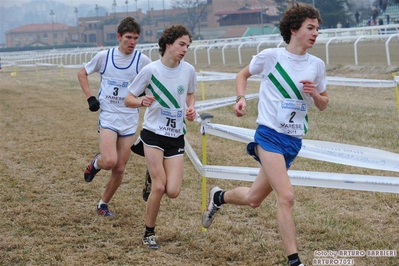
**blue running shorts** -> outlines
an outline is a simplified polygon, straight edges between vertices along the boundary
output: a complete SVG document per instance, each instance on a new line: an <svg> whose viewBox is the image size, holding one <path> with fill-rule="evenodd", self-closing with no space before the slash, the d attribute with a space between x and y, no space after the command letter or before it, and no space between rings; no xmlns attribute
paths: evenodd
<svg viewBox="0 0 399 266"><path fill-rule="evenodd" d="M265 126L259 125L255 133L254 138L254 142L250 142L247 146L247 153L260 163L260 159L256 153L256 146L259 145L265 150L267 151L281 154L284 158L286 163L286 168L288 169L294 161L300 150L302 145L302 139L290 136L276 131Z"/></svg>

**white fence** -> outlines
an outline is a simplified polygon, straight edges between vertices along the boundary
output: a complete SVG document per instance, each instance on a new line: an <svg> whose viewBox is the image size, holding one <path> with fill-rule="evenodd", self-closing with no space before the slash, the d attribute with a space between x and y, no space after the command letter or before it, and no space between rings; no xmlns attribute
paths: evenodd
<svg viewBox="0 0 399 266"><path fill-rule="evenodd" d="M330 48L335 44L353 44L354 65L359 65L358 55L359 44L364 41L373 41L384 42L384 53L386 57L386 65L399 64L399 58L392 57L391 53L390 44L399 45L399 24L391 24L389 25L353 28L320 30L317 45L325 45L325 60L326 64L330 64ZM100 51L99 47L93 48L83 48L56 50L18 52L0 53L2 67L13 66L27 67L34 66L62 66L71 68L80 68L82 64L89 61L94 55ZM236 50L239 64L243 64L244 49L249 48L256 49L256 53L267 47L279 47L285 44L279 34L236 38L195 41L191 44L190 49L193 53L193 60L192 64L199 65L198 58L206 56L208 65L212 65L212 57L211 52L220 51L222 59L222 63L226 65L226 55L228 50L230 52ZM159 59L157 43L149 44L137 45L137 49L148 55L152 60ZM110 48L106 46L104 49Z"/></svg>

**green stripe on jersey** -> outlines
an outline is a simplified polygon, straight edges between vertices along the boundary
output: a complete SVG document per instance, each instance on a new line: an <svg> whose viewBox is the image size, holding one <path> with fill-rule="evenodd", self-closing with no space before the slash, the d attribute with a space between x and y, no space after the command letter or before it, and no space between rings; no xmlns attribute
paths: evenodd
<svg viewBox="0 0 399 266"><path fill-rule="evenodd" d="M277 70L290 87L295 94L299 100L303 100L302 96L299 91L298 89L288 74L279 63L280 62L277 62L276 67Z"/></svg>
<svg viewBox="0 0 399 266"><path fill-rule="evenodd" d="M154 75L152 75L151 80L154 84L169 100L172 104L173 104L174 108L180 108L179 104L173 96L162 83L158 80L156 78ZM158 96L160 96L159 94Z"/></svg>
<svg viewBox="0 0 399 266"><path fill-rule="evenodd" d="M176 100L169 92L161 82L160 82L152 75L151 79L155 85L159 88L160 91L164 93L167 98L174 104L175 108L180 108ZM153 87L149 83L148 88L152 93L155 98L162 107L166 108L171 109L168 104L164 101L160 95L156 93ZM187 132L186 125L186 121L187 120L183 119L183 124L184 122L183 129L183 134L186 134Z"/></svg>
<svg viewBox="0 0 399 266"><path fill-rule="evenodd" d="M269 76L269 78L279 91L283 96L285 98L291 98L287 91L284 88L281 84L272 73L269 73L268 78Z"/></svg>
<svg viewBox="0 0 399 266"><path fill-rule="evenodd" d="M157 94L154 89L151 85L150 83L148 86L148 87L157 101L162 107L170 109L170 108L163 100L160 96L160 95Z"/></svg>
<svg viewBox="0 0 399 266"><path fill-rule="evenodd" d="M299 100L303 100L303 98L295 84L288 74L280 64L278 61L275 67L278 72L287 84L288 84ZM282 95L283 97L287 99L291 99L291 97L288 92L287 92L283 86L272 73L268 73L268 77ZM308 130L306 125L308 122L308 115L306 115L305 118L306 122L304 125L304 130L305 134L306 134Z"/></svg>

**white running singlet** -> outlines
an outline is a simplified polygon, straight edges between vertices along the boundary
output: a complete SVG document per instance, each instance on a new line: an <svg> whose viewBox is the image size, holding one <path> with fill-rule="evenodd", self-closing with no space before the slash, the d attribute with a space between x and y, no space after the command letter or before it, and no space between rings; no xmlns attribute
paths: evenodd
<svg viewBox="0 0 399 266"><path fill-rule="evenodd" d="M180 65L175 68L166 67L159 59L146 66L137 76L129 88L130 92L137 97L145 90L146 95L151 95L155 97L155 100L150 107L147 107L144 116L143 128L151 131L159 135L176 138L185 133L184 121L186 104L187 93L195 93L197 81L194 67L185 61L180 61Z"/></svg>
<svg viewBox="0 0 399 266"><path fill-rule="evenodd" d="M132 54L126 55L120 52L118 48L113 48L106 51L99 52L89 63L85 64L86 71L89 75L95 72L99 72L101 74L100 89L98 95L101 111L104 111L118 113L138 113L138 109L126 107L124 103L124 100L128 93L128 87L133 80L145 65L146 65L152 62L147 56L136 50Z"/></svg>
<svg viewBox="0 0 399 266"><path fill-rule="evenodd" d="M262 51L252 58L249 67L249 72L253 75L261 75L262 78L260 86L257 123L293 137L303 138L308 130L308 119L307 114L308 110L313 104L313 98L302 91L304 85L298 81L305 80L305 79L314 81L316 90L320 93L325 91L327 83L325 72L325 63L320 59L307 53L304 55L298 55L290 53L284 48L271 48Z"/></svg>

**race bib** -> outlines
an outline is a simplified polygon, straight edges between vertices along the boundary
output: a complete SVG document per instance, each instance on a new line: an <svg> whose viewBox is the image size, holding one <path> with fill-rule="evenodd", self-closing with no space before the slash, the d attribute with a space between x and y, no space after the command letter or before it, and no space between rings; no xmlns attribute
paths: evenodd
<svg viewBox="0 0 399 266"><path fill-rule="evenodd" d="M303 100L293 99L281 99L278 104L277 111L277 121L279 125L281 132L287 135L296 136L301 136L305 135L304 130L305 117L307 113L306 105Z"/></svg>
<svg viewBox="0 0 399 266"><path fill-rule="evenodd" d="M130 81L126 80L113 78L107 78L106 83L107 87L104 91L105 95L105 99L107 100L109 104L124 106L124 100L126 96L127 92L126 88L128 87Z"/></svg>
<svg viewBox="0 0 399 266"><path fill-rule="evenodd" d="M183 134L183 129L184 119L183 110L181 109L171 109L161 108L160 113L158 117L158 129L157 134L166 136L176 138Z"/></svg>

